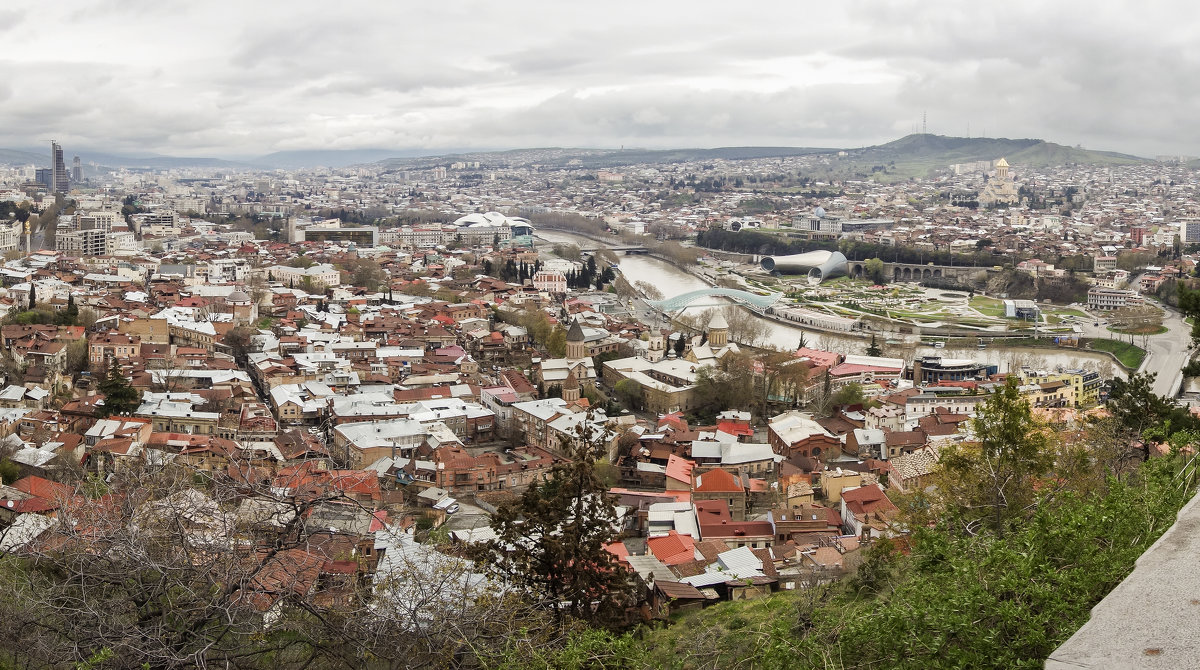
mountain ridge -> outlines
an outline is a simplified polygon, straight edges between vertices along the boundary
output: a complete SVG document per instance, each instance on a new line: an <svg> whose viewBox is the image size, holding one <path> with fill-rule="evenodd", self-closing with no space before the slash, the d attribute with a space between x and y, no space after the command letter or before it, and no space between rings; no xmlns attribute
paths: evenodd
<svg viewBox="0 0 1200 670"><path fill-rule="evenodd" d="M340 149L288 150L234 160L225 158L153 155L135 156L106 152L78 151L83 162L137 169L164 169L186 167L253 169L341 168L356 165L381 164L388 168L422 167L463 160L505 163L536 163L547 166L598 169L646 163L672 163L708 160L735 160L803 156L828 156L830 170L890 177L924 176L953 164L1007 158L1014 166L1041 167L1071 164L1135 164L1153 161L1128 154L1070 147L1039 139L971 138L914 133L883 144L854 148L767 146L735 146L704 148L646 149L610 149L553 147L495 150L445 149L438 153L420 149ZM49 153L0 147L0 164L49 166Z"/></svg>

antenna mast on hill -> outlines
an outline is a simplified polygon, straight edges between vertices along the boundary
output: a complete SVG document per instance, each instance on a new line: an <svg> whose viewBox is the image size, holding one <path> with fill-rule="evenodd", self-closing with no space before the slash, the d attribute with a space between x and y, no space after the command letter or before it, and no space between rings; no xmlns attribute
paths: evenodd
<svg viewBox="0 0 1200 670"><path fill-rule="evenodd" d="M927 111L923 111L922 124L922 134L927 134L926 119L927 121Z"/></svg>

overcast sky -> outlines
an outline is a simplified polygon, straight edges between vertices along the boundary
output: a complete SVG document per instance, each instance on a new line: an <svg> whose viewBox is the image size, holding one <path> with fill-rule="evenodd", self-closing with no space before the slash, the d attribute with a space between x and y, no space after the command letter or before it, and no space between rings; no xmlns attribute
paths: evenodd
<svg viewBox="0 0 1200 670"><path fill-rule="evenodd" d="M877 0L820 2L604 2L379 2L102 0L93 2L0 3L0 147L38 147L56 137L69 153L88 148L122 152L237 157L290 149L423 149L561 146L669 148L743 145L858 146L888 141L917 130L926 111L928 132L950 135L1029 137L1144 155L1167 153L1200 155L1200 43L1192 32L1199 12L1193 3L942 2L884 3Z"/></svg>

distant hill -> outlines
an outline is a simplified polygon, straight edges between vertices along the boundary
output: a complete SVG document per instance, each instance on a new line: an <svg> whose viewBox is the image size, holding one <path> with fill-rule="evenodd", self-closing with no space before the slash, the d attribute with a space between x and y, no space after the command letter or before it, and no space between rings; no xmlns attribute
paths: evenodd
<svg viewBox="0 0 1200 670"><path fill-rule="evenodd" d="M1021 167L1043 167L1074 164L1099 164L1118 165L1151 162L1146 159L1120 153L1079 149L1035 139L979 138L950 137L927 134L913 134L885 144L850 150L828 165L830 172L848 173L885 181L893 181L915 177L924 177L955 164L1004 158L1017 169Z"/></svg>
<svg viewBox="0 0 1200 670"><path fill-rule="evenodd" d="M417 167L431 167L457 161L480 162L481 166L507 166L535 164L550 167L576 167L582 169L601 169L640 164L666 164L720 159L735 160L806 155L836 152L838 149L791 147L725 147L705 149L669 149L663 150L641 149L599 149L547 147L498 151L465 151L461 153L407 158L392 158L384 161L387 166L396 168Z"/></svg>
<svg viewBox="0 0 1200 670"><path fill-rule="evenodd" d="M94 162L99 165L137 169L166 169L188 167L219 167L242 168L249 167L245 163L210 157L181 157L157 155L141 156L131 156L99 152L80 151L76 154L68 153L67 162L69 167L72 155L79 155L84 164Z"/></svg>
<svg viewBox="0 0 1200 670"><path fill-rule="evenodd" d="M427 156L431 153L426 150L402 150L360 149L358 150L300 150L276 152L248 160L252 165L277 169L295 169L315 167L337 168L379 162L394 158Z"/></svg>
<svg viewBox="0 0 1200 670"><path fill-rule="evenodd" d="M1078 149L1035 139L968 138L916 133L885 144L849 149L798 147L756 147L752 146L656 150L650 149L529 148L499 151L482 149L371 149L282 151L236 161L210 157L134 156L111 153L67 150L67 160L78 154L85 164L141 169L188 167L287 169L319 167L337 168L378 162L389 168L402 169L447 165L456 161L479 162L482 167L537 165L593 170L640 164L664 164L713 160L741 160L796 156L817 156L817 170L834 175L896 181L913 177L924 177L953 164L1007 158L1014 168L1080 164L1135 164L1149 161L1138 157L1112 152ZM49 151L37 152L27 149L0 149L0 164L49 166Z"/></svg>
<svg viewBox="0 0 1200 670"><path fill-rule="evenodd" d="M583 167L599 168L648 163L674 163L710 160L742 160L807 155L833 152L838 150L826 148L782 147L718 147L720 148L702 149L644 150L636 149L598 153L579 158Z"/></svg>
<svg viewBox="0 0 1200 670"><path fill-rule="evenodd" d="M49 149L40 154L25 150L0 148L0 164L16 166L26 166L31 164L40 167L50 167Z"/></svg>
<svg viewBox="0 0 1200 670"><path fill-rule="evenodd" d="M1048 142L1042 142L1007 157L1009 163L1037 167L1072 164L1127 165L1154 162L1148 159L1122 153L1074 148Z"/></svg>
<svg viewBox="0 0 1200 670"><path fill-rule="evenodd" d="M165 169L181 167L245 167L244 163L209 157L180 157L156 155L142 156L135 156L84 150L73 152L70 147L64 147L64 159L69 170L74 156L78 155L85 166L94 163L101 166L139 169ZM44 153L23 149L8 149L0 148L0 164L21 166L33 164L39 167L50 167L50 154L48 146Z"/></svg>
<svg viewBox="0 0 1200 670"><path fill-rule="evenodd" d="M927 134L912 134L885 144L868 147L850 152L857 157L895 160L899 158L907 160L932 159L940 162L953 163L995 159L1028 149L1043 141L1035 139L978 138L951 137Z"/></svg>
<svg viewBox="0 0 1200 670"><path fill-rule="evenodd" d="M664 150L634 149L614 150L575 148L542 148L389 159L383 162L390 167L428 167L448 164L453 161L479 161L482 167L536 164L551 167L575 167L585 170L612 168L636 164L675 163L714 160L736 160L796 156L819 156L816 170L845 177L852 176L888 181L927 176L933 172L948 169L951 164L997 159L1005 156L1014 167L1041 167L1070 164L1134 164L1148 161L1137 157L1118 153L1077 149L1036 139L970 138L915 134L881 145L849 149L796 147L725 147L705 149L672 149Z"/></svg>

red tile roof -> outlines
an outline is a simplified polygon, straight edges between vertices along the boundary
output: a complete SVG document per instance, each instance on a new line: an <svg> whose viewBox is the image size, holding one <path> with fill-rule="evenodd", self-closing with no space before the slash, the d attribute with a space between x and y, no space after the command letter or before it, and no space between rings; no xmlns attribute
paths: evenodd
<svg viewBox="0 0 1200 670"><path fill-rule="evenodd" d="M897 372L899 368L871 365L844 363L831 369L830 373L834 377L859 374L866 372L891 373Z"/></svg>
<svg viewBox="0 0 1200 670"><path fill-rule="evenodd" d="M897 509L878 485L870 485L842 491L841 496L848 509L855 514L888 512Z"/></svg>
<svg viewBox="0 0 1200 670"><path fill-rule="evenodd" d="M647 539L647 547L650 551L659 561L668 566L680 564L694 559L694 541L690 536L678 534L675 530L670 530L667 536L654 537Z"/></svg>
<svg viewBox="0 0 1200 670"><path fill-rule="evenodd" d="M707 471L696 477L696 484L693 488L693 492L743 492L743 488L740 483L736 481L733 475L723 470L717 469Z"/></svg>
<svg viewBox="0 0 1200 670"><path fill-rule="evenodd" d="M615 541L604 546L604 549L620 560L624 560L629 555L629 551L626 545L621 541Z"/></svg>
<svg viewBox="0 0 1200 670"><path fill-rule="evenodd" d="M668 461L665 472L667 477L691 485L692 481L692 471L696 463L673 454L669 454Z"/></svg>
<svg viewBox="0 0 1200 670"><path fill-rule="evenodd" d="M717 425L718 430L731 435L740 436L754 436L754 430L748 423L735 421L719 421Z"/></svg>
<svg viewBox="0 0 1200 670"><path fill-rule="evenodd" d="M764 521L728 521L717 524L707 524L701 525L700 529L703 536L707 539L752 536L774 536L774 528L771 523Z"/></svg>
<svg viewBox="0 0 1200 670"><path fill-rule="evenodd" d="M713 500L709 501L699 501L695 502L695 506L698 523L702 525L707 524L718 523L733 520L730 511L727 501L722 500Z"/></svg>
<svg viewBox="0 0 1200 670"><path fill-rule="evenodd" d="M74 491L71 487L37 476L28 476L13 482L12 487L24 493L50 501L59 501L71 497Z"/></svg>

